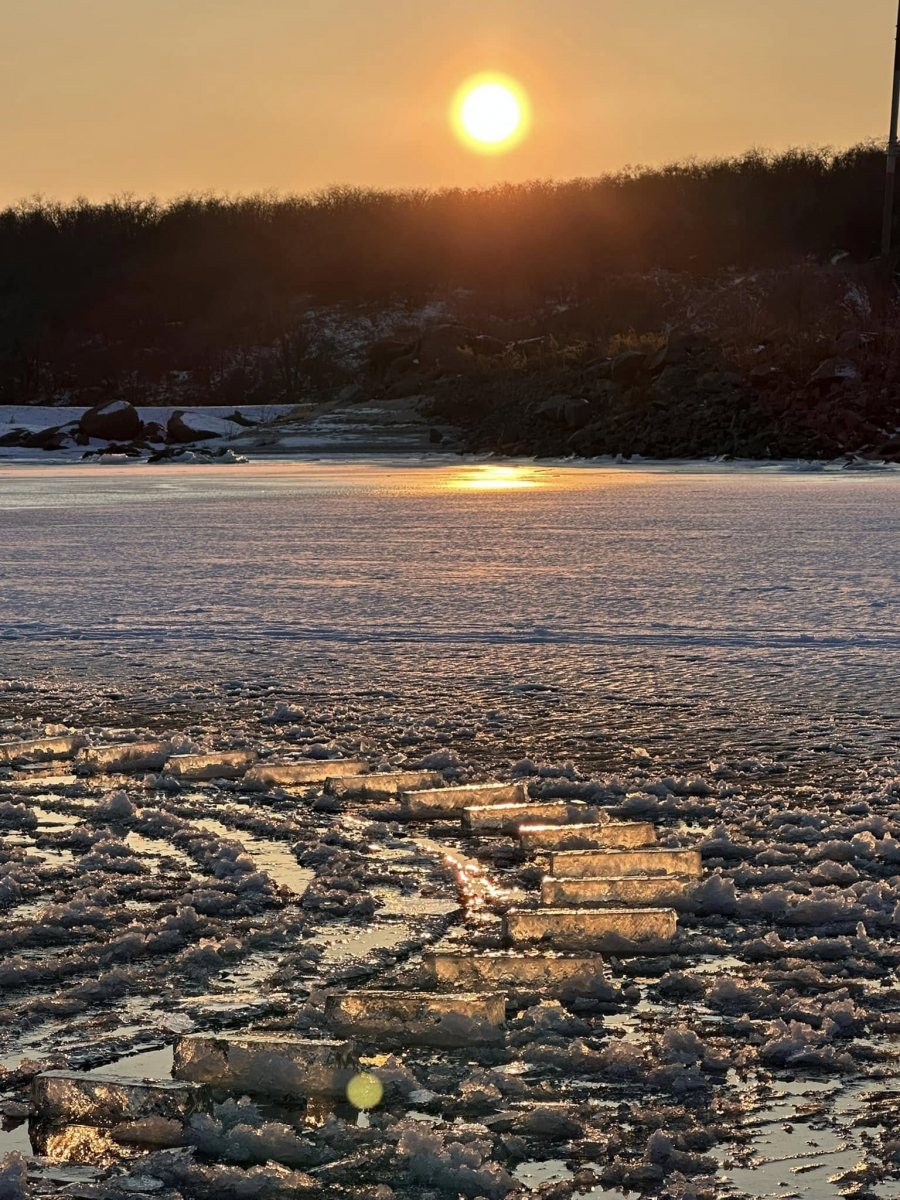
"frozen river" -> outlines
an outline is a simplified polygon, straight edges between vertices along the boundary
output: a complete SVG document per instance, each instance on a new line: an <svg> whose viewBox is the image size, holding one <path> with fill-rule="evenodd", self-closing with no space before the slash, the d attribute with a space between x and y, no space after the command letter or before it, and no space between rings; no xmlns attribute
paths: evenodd
<svg viewBox="0 0 900 1200"><path fill-rule="evenodd" d="M519 751L530 753L532 739L559 756L603 758L635 744L666 761L700 762L719 755L822 762L824 756L891 754L900 735L896 664L900 641L900 474L709 468L664 469L450 465L271 463L225 468L146 467L0 468L0 677L82 700L96 689L112 689L137 702L194 686L201 692L238 679L339 699L368 696L373 716L476 723L498 711Z"/></svg>
<svg viewBox="0 0 900 1200"><path fill-rule="evenodd" d="M201 467L0 467L0 740L31 736L60 721L99 741L174 735L179 749L250 748L267 756L362 758L376 768L443 770L446 779L524 780L533 799L588 797L617 817L652 821L663 849L701 850L704 877L666 955L608 957L611 990L601 1010L580 1006L574 1024L545 1004L516 1011L506 1049L515 1057L484 1093L508 1120L551 1095L575 1121L490 1151L524 1180L564 1181L594 1163L600 1183L575 1197L616 1200L666 1178L666 1195L832 1200L851 1194L896 1197L900 989L900 701L896 684L900 628L900 473L704 466L657 469L367 462ZM517 846L445 825L427 842L406 833L380 806L281 789L248 793L227 784L173 786L145 775L74 780L65 764L1 772L0 981L5 1007L0 1054L9 1065L52 1053L70 1068L134 1062L120 1069L169 1073L174 1034L208 1020L255 1021L356 978L420 987L415 954L445 933L451 947L501 945L500 912L510 904L537 907L544 862L516 857ZM457 1119L474 1120L468 1083L494 1079L462 1059L449 1071L442 1061L405 1054L415 1091L440 1103L435 1156ZM25 1123L0 1130L0 1150L49 1151L57 1144ZM256 1145L260 1161L298 1161L283 1125L267 1124ZM85 905L105 896L107 929L82 920ZM81 1162L91 1143L61 1140L61 1159ZM464 865L460 892L446 878L446 858ZM393 1100L392 1120L409 1116L404 1098ZM323 1028L310 999L301 1018ZM232 1162L224 1141L212 1156Z"/></svg>

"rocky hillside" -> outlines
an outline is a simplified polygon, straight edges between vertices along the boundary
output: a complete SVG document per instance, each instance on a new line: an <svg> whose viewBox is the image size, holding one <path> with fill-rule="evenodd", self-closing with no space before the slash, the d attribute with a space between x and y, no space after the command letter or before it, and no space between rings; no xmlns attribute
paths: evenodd
<svg viewBox="0 0 900 1200"><path fill-rule="evenodd" d="M807 375L787 366L763 364L744 371L718 346L699 334L676 335L656 351L625 349L613 355L572 362L561 361L510 376L499 371L438 381L431 412L461 427L466 449L521 455L639 455L656 458L725 455L752 458L833 458L847 454L900 461L900 389L894 381L895 367L883 361L860 336L845 336Z"/></svg>

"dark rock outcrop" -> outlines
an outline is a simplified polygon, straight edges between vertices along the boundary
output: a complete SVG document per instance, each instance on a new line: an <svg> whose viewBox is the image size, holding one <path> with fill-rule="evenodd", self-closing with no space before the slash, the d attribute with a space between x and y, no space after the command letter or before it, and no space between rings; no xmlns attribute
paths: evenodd
<svg viewBox="0 0 900 1200"><path fill-rule="evenodd" d="M208 438L221 436L221 429L204 428L202 416L196 416L192 424L188 424L184 419L185 415L184 410L178 410L170 416L167 426L166 439L170 444L183 445Z"/></svg>
<svg viewBox="0 0 900 1200"><path fill-rule="evenodd" d="M140 435L142 428L142 421L136 409L127 401L118 400L103 402L88 409L81 417L79 423L79 431L89 438L130 442Z"/></svg>

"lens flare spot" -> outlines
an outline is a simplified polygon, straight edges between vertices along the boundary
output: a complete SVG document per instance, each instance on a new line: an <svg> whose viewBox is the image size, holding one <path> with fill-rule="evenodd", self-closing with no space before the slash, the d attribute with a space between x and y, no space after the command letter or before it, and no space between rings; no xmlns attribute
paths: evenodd
<svg viewBox="0 0 900 1200"><path fill-rule="evenodd" d="M349 1083L347 1087L347 1099L351 1105L360 1110L366 1111L376 1107L380 1104L383 1097L383 1087L377 1076L367 1073L359 1073Z"/></svg>

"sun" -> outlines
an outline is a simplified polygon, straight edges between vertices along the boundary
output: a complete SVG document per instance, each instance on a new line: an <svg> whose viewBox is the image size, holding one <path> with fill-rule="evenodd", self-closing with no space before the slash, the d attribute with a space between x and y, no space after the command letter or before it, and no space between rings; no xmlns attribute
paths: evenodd
<svg viewBox="0 0 900 1200"><path fill-rule="evenodd" d="M458 90L453 106L453 122L460 137L466 144L482 153L501 153L511 148L526 134L530 121L530 106L523 90L514 80L498 75L486 75L470 79Z"/></svg>

